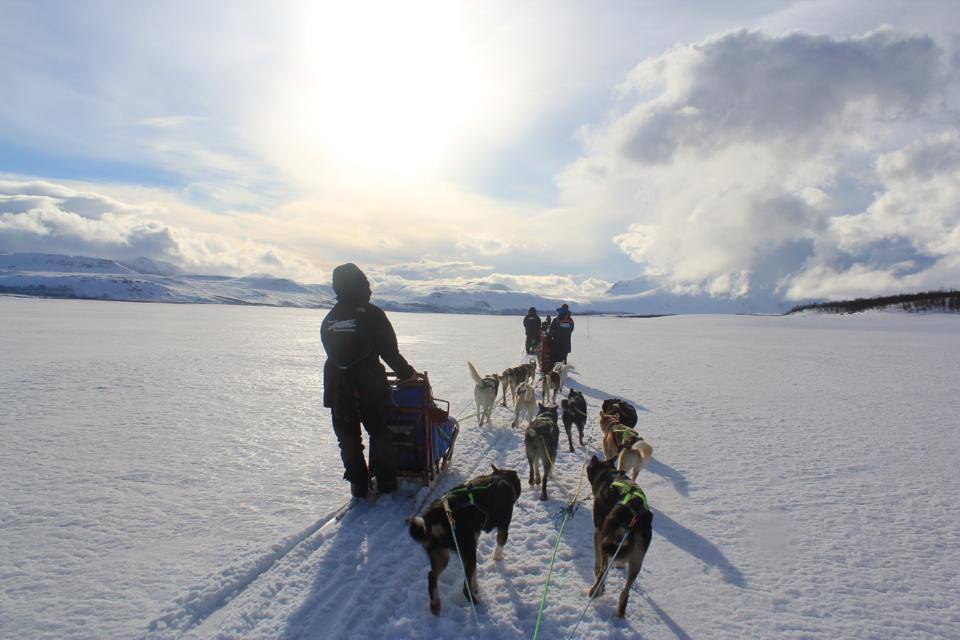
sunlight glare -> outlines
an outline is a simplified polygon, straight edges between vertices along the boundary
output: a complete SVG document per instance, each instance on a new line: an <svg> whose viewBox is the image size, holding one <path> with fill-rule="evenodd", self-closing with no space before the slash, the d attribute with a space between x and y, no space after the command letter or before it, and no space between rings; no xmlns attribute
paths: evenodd
<svg viewBox="0 0 960 640"><path fill-rule="evenodd" d="M481 114L484 98L484 85L481 69L465 39L462 23L451 3L425 3L354 2L325 4L311 9L302 26L303 79L296 122L303 139L310 147L344 171L410 180L433 172L445 151L470 122Z"/></svg>

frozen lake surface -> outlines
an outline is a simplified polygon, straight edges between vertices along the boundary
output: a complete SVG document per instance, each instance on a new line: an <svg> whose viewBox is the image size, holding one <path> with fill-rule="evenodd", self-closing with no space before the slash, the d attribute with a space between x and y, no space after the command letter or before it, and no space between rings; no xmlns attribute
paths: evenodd
<svg viewBox="0 0 960 640"><path fill-rule="evenodd" d="M585 451L561 454L551 499L542 503L526 488L502 563L492 561L493 535L481 537L480 593L485 599L478 632L459 590L458 568L453 561L441 581L444 615L433 619L427 608L425 555L405 534L414 487L347 516L332 529L317 527L348 495L327 413L321 404L322 368L318 329L324 310L43 300L0 297L0 638L259 637L514 637L531 635L556 530L551 518L575 491ZM570 360L578 369L571 383L587 395L592 434L601 398L620 395L640 408L640 432L654 445L655 459L639 478L654 510L654 539L624 622L611 619L623 574L612 571L607 594L589 609L578 634L583 637L708 638L781 637L960 638L960 439L957 434L960 405L960 317L877 314L789 317L687 316L650 319L578 318ZM519 363L523 337L519 317L392 314L403 352L416 369L429 371L436 394L451 401L455 416L474 413L467 359L485 374ZM588 502L563 533L541 637L566 637L584 608L592 571L592 528ZM449 485L484 471L491 462L526 472L521 433L508 428L512 412L499 408L489 429L465 419Z"/></svg>

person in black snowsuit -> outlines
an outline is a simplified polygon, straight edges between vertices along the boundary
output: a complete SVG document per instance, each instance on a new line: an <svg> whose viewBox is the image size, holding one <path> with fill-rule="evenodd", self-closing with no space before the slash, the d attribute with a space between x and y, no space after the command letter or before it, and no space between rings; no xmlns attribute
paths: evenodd
<svg viewBox="0 0 960 640"><path fill-rule="evenodd" d="M571 316L568 305L564 303L557 310L557 316L552 322L549 330L551 359L554 363L559 362L566 362L568 356L571 351L571 338L574 327L574 322Z"/></svg>
<svg viewBox="0 0 960 640"><path fill-rule="evenodd" d="M539 343L540 338L541 322L540 318L537 313L535 307L530 307L527 314L523 319L523 324L526 338L525 343L525 350L527 354L534 354Z"/></svg>
<svg viewBox="0 0 960 640"><path fill-rule="evenodd" d="M344 478L350 482L352 495L363 498L369 490L369 476L360 429L361 422L369 435L373 471L380 494L396 490L396 456L384 414L388 391L385 369L380 361L381 357L403 381L415 379L418 374L399 352L396 335L385 313L378 307L370 303L371 291L368 279L356 265L348 263L333 269L332 285L338 301L324 319L321 328L321 338L327 357L324 367L324 406L332 409L332 420L345 470Z"/></svg>

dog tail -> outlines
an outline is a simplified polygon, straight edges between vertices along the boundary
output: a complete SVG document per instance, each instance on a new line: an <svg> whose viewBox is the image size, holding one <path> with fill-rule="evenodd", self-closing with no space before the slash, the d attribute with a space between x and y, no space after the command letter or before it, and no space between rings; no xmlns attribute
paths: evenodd
<svg viewBox="0 0 960 640"><path fill-rule="evenodd" d="M419 542L425 542L428 538L428 534L425 522L423 518L419 516L417 516L410 521L409 531L410 537Z"/></svg>
<svg viewBox="0 0 960 640"><path fill-rule="evenodd" d="M480 376L472 363L468 361L468 365L471 376L477 385L484 383L483 382L483 378Z"/></svg>
<svg viewBox="0 0 960 640"><path fill-rule="evenodd" d="M653 454L653 447L646 440L642 440L635 444L633 449L637 450L641 457L642 461L642 466L646 466Z"/></svg>

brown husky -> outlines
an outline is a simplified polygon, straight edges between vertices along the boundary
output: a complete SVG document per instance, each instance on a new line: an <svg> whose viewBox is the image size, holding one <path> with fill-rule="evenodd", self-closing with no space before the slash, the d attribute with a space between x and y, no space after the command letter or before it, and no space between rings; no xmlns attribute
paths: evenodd
<svg viewBox="0 0 960 640"><path fill-rule="evenodd" d="M618 600L617 617L624 617L630 589L638 576L646 553L652 539L652 514L648 507L645 494L637 485L615 470L612 460L602 461L593 456L587 467L587 475L591 485L594 498L593 515L595 530L594 539L595 561L595 582L588 592L588 596L601 596L605 590L601 580L611 561L616 566L627 565L627 580Z"/></svg>

